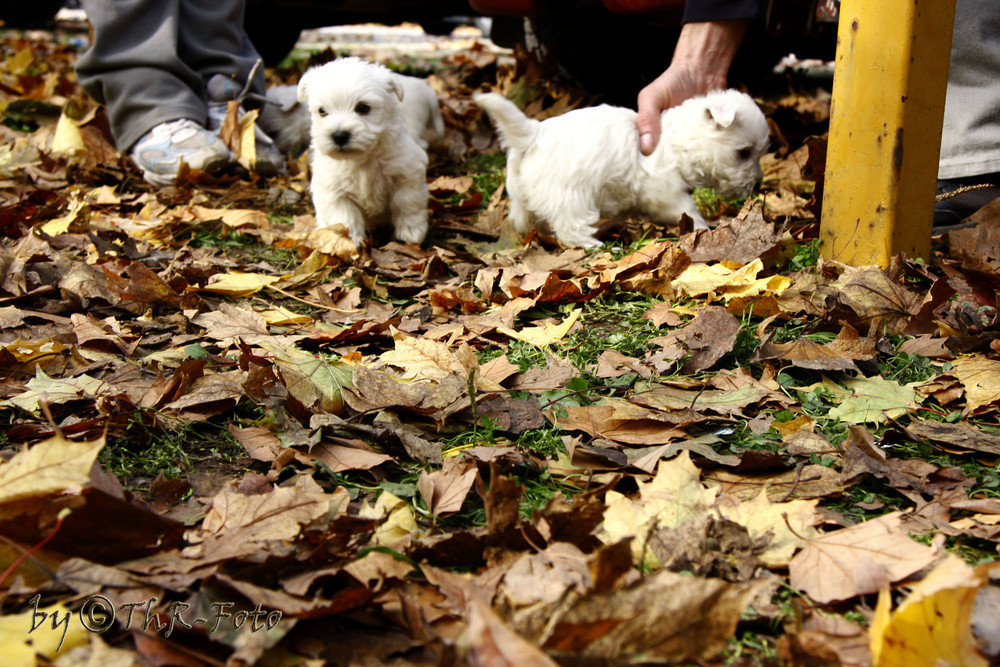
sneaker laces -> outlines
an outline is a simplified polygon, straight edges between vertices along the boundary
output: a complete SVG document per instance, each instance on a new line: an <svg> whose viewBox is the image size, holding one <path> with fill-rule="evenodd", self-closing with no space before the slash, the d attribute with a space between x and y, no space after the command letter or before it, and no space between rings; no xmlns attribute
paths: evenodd
<svg viewBox="0 0 1000 667"><path fill-rule="evenodd" d="M983 184L966 185L935 196L935 202L943 201L971 191L973 191L997 187L990 183L981 183Z"/></svg>

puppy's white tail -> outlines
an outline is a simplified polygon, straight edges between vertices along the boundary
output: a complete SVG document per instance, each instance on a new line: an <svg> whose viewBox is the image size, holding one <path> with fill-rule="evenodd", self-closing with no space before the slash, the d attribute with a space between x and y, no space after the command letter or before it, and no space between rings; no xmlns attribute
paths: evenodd
<svg viewBox="0 0 1000 667"><path fill-rule="evenodd" d="M477 93L473 98L476 104L488 112L496 127L503 147L507 149L514 148L522 151L527 150L534 140L540 121L526 117L515 104L499 93Z"/></svg>

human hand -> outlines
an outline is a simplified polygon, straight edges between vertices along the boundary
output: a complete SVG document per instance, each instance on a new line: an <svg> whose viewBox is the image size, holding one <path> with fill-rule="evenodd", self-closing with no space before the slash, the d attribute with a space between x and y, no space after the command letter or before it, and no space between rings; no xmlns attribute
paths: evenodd
<svg viewBox="0 0 1000 667"><path fill-rule="evenodd" d="M663 111L679 104L689 98L715 90L726 88L729 67L746 31L747 21L728 21L687 23L682 29L671 64L665 72L639 92L638 99L638 116L636 122L640 137L640 148L643 154L649 155L657 144L661 133L660 116Z"/></svg>

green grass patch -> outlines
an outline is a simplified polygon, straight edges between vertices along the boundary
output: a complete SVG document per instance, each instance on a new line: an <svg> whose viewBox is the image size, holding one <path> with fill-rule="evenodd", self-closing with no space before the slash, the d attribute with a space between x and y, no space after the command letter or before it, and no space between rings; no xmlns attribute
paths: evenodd
<svg viewBox="0 0 1000 667"><path fill-rule="evenodd" d="M256 263L265 262L272 265L280 272L286 272L292 270L299 265L300 259L294 250L276 247L262 242L258 237L224 229L206 227L196 229L190 239L189 243L191 247L217 249L244 263Z"/></svg>
<svg viewBox="0 0 1000 667"><path fill-rule="evenodd" d="M125 486L141 494L146 486L161 473L169 479L183 476L192 471L204 472L215 469L234 474L244 471L253 464L245 450L230 433L226 423L196 422L165 418L161 415L136 412L129 421L124 435L109 439L99 456L100 462L119 478Z"/></svg>

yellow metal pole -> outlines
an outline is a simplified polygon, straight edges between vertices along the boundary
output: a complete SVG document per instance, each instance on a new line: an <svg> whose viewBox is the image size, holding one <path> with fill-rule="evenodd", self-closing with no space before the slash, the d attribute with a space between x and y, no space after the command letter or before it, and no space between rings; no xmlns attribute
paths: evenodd
<svg viewBox="0 0 1000 667"><path fill-rule="evenodd" d="M820 229L823 256L853 265L885 265L899 251L912 258L929 258L935 190L955 6L955 0L842 0L840 10L829 138Z"/></svg>

